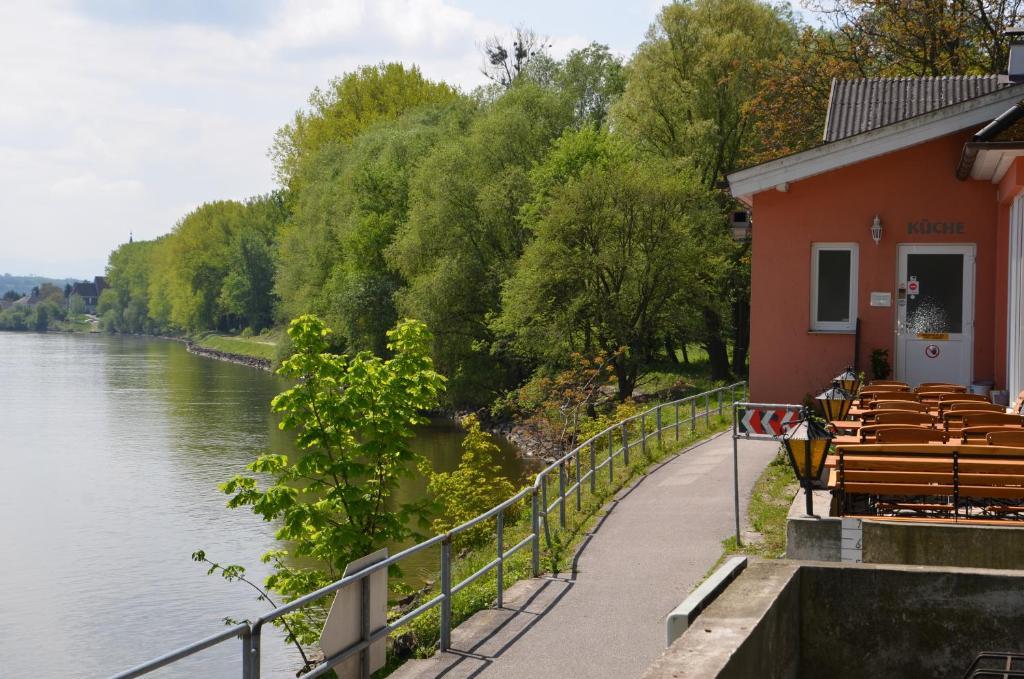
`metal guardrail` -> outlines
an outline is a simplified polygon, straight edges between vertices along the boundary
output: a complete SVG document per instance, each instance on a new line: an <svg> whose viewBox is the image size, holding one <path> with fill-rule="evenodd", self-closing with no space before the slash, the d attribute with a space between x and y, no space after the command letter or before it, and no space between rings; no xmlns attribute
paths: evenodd
<svg viewBox="0 0 1024 679"><path fill-rule="evenodd" d="M452 601L454 595L492 570L497 572L497 608L503 607L504 587L504 562L527 546L532 546L531 571L534 578L540 574L540 542L542 534L547 545L551 545L550 513L558 509L558 528L566 528L566 500L574 497L576 509L581 510L584 487L592 494L596 493L598 471L607 468L609 482L615 479L615 460L621 456L622 464L629 466L630 451L638 447L646 455L649 440L656 437L658 445L664 444L667 430L678 442L684 427L695 432L701 419L709 428L712 415L724 416L727 406L746 397L747 383L743 381L653 407L610 426L587 439L540 471L532 484L498 505L453 529L412 546L390 557L275 609L252 622L240 624L117 674L111 679L130 679L144 675L212 647L238 638L242 643L242 679L260 678L262 629L267 624L356 582L367 592L367 576L420 552L441 545L440 593L377 630L370 631L367 606L363 608L362 639L325 660L304 677L311 678L326 674L332 667L357 653L361 654L362 675L368 678L369 653L362 653L374 643L436 606L440 606L440 651L449 650L451 641ZM459 582L452 583L452 542L456 536L490 519L496 520L496 558ZM508 549L504 546L505 516L509 508L527 497L531 498L531 533ZM557 497L548 503L549 487L557 482ZM639 438L630 440L631 430L639 429ZM598 448L605 458L598 463ZM666 420L666 410L673 416ZM575 481L569 486L570 474Z"/></svg>

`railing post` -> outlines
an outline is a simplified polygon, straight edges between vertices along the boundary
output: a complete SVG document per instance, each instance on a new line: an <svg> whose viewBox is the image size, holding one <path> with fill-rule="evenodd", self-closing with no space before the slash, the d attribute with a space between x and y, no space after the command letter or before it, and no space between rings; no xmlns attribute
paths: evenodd
<svg viewBox="0 0 1024 679"><path fill-rule="evenodd" d="M624 466L629 466L629 452L628 429L628 424L624 423L622 426L621 424L623 447L623 460Z"/></svg>
<svg viewBox="0 0 1024 679"><path fill-rule="evenodd" d="M580 463L581 449L577 448L575 457L576 467L576 507L577 511L581 510L582 497L581 499L582 489L581 462Z"/></svg>
<svg viewBox="0 0 1024 679"><path fill-rule="evenodd" d="M710 393L705 393L705 413L704 411L705 419L705 426L706 430L710 428Z"/></svg>
<svg viewBox="0 0 1024 679"><path fill-rule="evenodd" d="M656 409L656 415L657 437L659 447L663 446L662 423L662 406L659 404Z"/></svg>
<svg viewBox="0 0 1024 679"><path fill-rule="evenodd" d="M251 675L251 664L250 660L251 656L251 628L245 634L241 635L242 647L242 679L250 679Z"/></svg>
<svg viewBox="0 0 1024 679"><path fill-rule="evenodd" d="M692 397L690 401L690 409L691 413L690 416L691 432L696 432L696 397Z"/></svg>
<svg viewBox="0 0 1024 679"><path fill-rule="evenodd" d="M545 543L550 551L552 543L551 537L549 520L548 516L549 508L547 489L547 478L545 477L541 484L541 516L545 538Z"/></svg>
<svg viewBox="0 0 1024 679"><path fill-rule="evenodd" d="M503 608L503 591L504 593L503 578L504 544L503 541L504 519L504 509L497 511L496 518L497 553L498 561L496 568L497 578L497 609Z"/></svg>
<svg viewBox="0 0 1024 679"><path fill-rule="evenodd" d="M642 454L646 456L647 448L646 443L647 439L646 428L646 412L641 415L641 450Z"/></svg>
<svg viewBox="0 0 1024 679"><path fill-rule="evenodd" d="M589 446L590 462L590 488L592 495L596 492L596 450L595 441L592 439Z"/></svg>
<svg viewBox="0 0 1024 679"><path fill-rule="evenodd" d="M360 588L360 632L362 641L368 641L370 636L370 588L369 577L364 577L359 580ZM360 679L370 679L370 650L368 646L359 652L360 674Z"/></svg>
<svg viewBox="0 0 1024 679"><path fill-rule="evenodd" d="M559 495L560 499L559 504L559 520L560 528L564 530L566 526L565 498L566 478L565 462L563 460L559 465Z"/></svg>
<svg viewBox="0 0 1024 679"><path fill-rule="evenodd" d="M443 596L440 613L440 651L444 652L450 648L451 618L452 605L451 582L451 537L446 537L441 544L441 591Z"/></svg>
<svg viewBox="0 0 1024 679"><path fill-rule="evenodd" d="M677 401L674 408L675 420L675 440L679 442L680 434L680 406Z"/></svg>
<svg viewBox="0 0 1024 679"><path fill-rule="evenodd" d="M261 636L262 626L258 621L253 627L250 639L250 655L249 659L250 673L250 679L259 679L261 671L260 665L261 643Z"/></svg>
<svg viewBox="0 0 1024 679"><path fill-rule="evenodd" d="M720 390L716 390L716 394L718 405L718 414L720 418L723 411L723 406L722 391Z"/></svg>
<svg viewBox="0 0 1024 679"><path fill-rule="evenodd" d="M539 549L540 547L539 522L538 491L535 485L532 495L532 530L533 534L532 561L531 565L532 577L539 577Z"/></svg>
<svg viewBox="0 0 1024 679"><path fill-rule="evenodd" d="M613 438L611 430L608 431L608 450L609 454L608 463L608 468L609 482L614 481L614 455Z"/></svg>

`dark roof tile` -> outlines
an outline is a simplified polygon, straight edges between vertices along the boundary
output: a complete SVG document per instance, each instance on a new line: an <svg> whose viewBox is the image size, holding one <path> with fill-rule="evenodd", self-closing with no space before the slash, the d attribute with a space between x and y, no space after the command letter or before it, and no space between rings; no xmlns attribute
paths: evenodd
<svg viewBox="0 0 1024 679"><path fill-rule="evenodd" d="M873 78L850 80L833 80L830 96L824 141L832 142L991 93L1007 85L999 82L998 75L977 76L908 77L900 78Z"/></svg>

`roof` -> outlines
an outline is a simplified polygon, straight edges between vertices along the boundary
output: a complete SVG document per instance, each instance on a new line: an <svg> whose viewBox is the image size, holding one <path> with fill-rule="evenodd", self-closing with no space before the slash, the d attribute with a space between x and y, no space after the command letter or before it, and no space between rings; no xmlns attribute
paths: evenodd
<svg viewBox="0 0 1024 679"><path fill-rule="evenodd" d="M727 176L733 196L750 205L754 194L773 188L785 190L787 184L918 144L956 132L987 125L1024 97L1024 84L1017 83L994 88L986 94L967 99L835 140L807 150L734 172Z"/></svg>
<svg viewBox="0 0 1024 679"><path fill-rule="evenodd" d="M1000 82L1000 75L978 76L909 77L899 78L871 78L851 80L833 80L830 95L824 135L824 142L832 142L952 105L986 95L1007 86L1009 82Z"/></svg>
<svg viewBox="0 0 1024 679"><path fill-rule="evenodd" d="M76 294L83 297L96 297L100 294L94 282L77 282L72 285L71 294Z"/></svg>
<svg viewBox="0 0 1024 679"><path fill-rule="evenodd" d="M975 134L971 140L964 145L956 173L958 179L963 180L969 178L997 181L1001 178L1014 158L1020 156L1024 150L1024 101L1020 101L1004 112Z"/></svg>

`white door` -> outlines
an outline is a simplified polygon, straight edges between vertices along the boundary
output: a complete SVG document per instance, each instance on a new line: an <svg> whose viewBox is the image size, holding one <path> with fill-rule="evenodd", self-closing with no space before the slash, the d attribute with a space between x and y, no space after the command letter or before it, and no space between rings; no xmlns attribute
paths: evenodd
<svg viewBox="0 0 1024 679"><path fill-rule="evenodd" d="M1010 402L1014 401L1018 393L1024 389L1024 332L1022 332L1022 314L1021 307L1024 302L1024 246L1024 196L1019 196L1013 202L1010 217L1008 275L1007 340L1007 378L1006 382Z"/></svg>
<svg viewBox="0 0 1024 679"><path fill-rule="evenodd" d="M897 338L896 378L914 385L924 382L948 382L967 385L973 380L974 283L975 245L900 245L898 253Z"/></svg>

